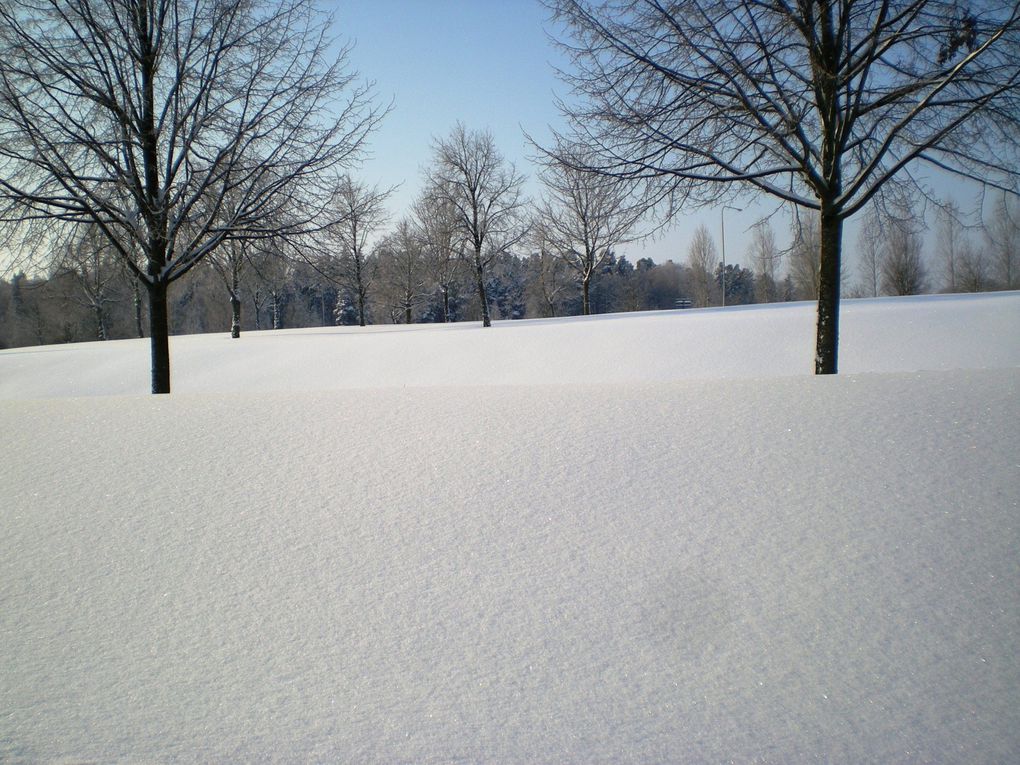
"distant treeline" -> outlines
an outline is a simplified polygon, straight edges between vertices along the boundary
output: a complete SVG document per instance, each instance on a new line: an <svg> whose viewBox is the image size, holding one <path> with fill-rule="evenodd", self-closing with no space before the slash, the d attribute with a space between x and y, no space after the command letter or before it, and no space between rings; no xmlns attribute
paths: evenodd
<svg viewBox="0 0 1020 765"><path fill-rule="evenodd" d="M590 307L592 314L722 305L724 283L726 305L815 299L817 295L816 235L809 224L800 230L790 251L779 253L768 223L757 226L748 256L754 270L728 263L723 270L708 231L699 228L685 263L630 260L610 253L590 281ZM350 271L334 268L336 257L320 261L252 251L228 269L220 259L192 271L169 291L172 333L230 332L233 319L232 295L239 305L241 330L359 324L358 283L344 277ZM145 336L146 293L114 257L92 253L92 257L67 260L47 278L29 278L22 274L0 281L0 348ZM878 229L866 228L859 245L857 275L844 274L844 292L851 296L1016 288L1015 247L998 257L992 244L983 247L940 233L937 251L923 257L917 235L886 234L880 242L867 239ZM435 279L425 250L398 247L388 236L364 260L359 286L365 295L365 323L384 324L477 321L481 318L474 273L465 259L456 261L451 273L444 275L445 291ZM484 282L490 313L496 320L581 315L582 291L578 274L561 257L537 252L525 255L503 253L495 257ZM782 278L773 277L785 263Z"/></svg>

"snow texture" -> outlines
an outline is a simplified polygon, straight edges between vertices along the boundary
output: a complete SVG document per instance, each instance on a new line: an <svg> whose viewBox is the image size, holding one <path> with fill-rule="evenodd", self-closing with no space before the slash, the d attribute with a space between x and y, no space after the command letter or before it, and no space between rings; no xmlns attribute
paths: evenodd
<svg viewBox="0 0 1020 765"><path fill-rule="evenodd" d="M987 296L847 302L843 317L842 375L810 376L812 307L801 305L443 327L308 330L173 338L175 395L145 396L147 346L133 341L0 352L0 721L0 762L757 762L1006 763L1020 761L1020 339L1020 293Z"/></svg>

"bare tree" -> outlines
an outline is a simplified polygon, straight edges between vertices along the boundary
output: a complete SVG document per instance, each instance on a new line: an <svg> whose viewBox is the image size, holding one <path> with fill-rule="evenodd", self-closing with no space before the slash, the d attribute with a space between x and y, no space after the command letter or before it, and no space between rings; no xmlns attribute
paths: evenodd
<svg viewBox="0 0 1020 765"><path fill-rule="evenodd" d="M692 272L692 282L694 305L698 307L710 306L713 289L714 274L716 270L719 260L715 245L710 233L705 225L701 224L696 229L688 251L688 262Z"/></svg>
<svg viewBox="0 0 1020 765"><path fill-rule="evenodd" d="M268 301L271 329L282 329L284 325L284 310L287 299L287 288L293 269L293 261L299 258L287 256L284 251L292 243L285 239L264 239L251 242L249 246L248 263L251 267L255 277L252 290L253 310L256 330L261 329L261 311Z"/></svg>
<svg viewBox="0 0 1020 765"><path fill-rule="evenodd" d="M962 245L958 254L957 271L957 289L962 292L977 292L991 289L992 281L989 275L988 261L984 249L975 245L967 239Z"/></svg>
<svg viewBox="0 0 1020 765"><path fill-rule="evenodd" d="M101 341L108 340L108 326L107 305L115 301L110 288L120 275L119 264L108 242L94 226L78 226L65 231L69 235L58 246L57 270L72 272L79 287L79 303L88 308L94 317L96 338Z"/></svg>
<svg viewBox="0 0 1020 765"><path fill-rule="evenodd" d="M167 289L228 238L265 236L308 229L321 211L318 177L355 160L366 136L381 116L371 103L367 86L354 86L355 75L346 70L346 50L329 60L328 19L308 0L221 3L216 0L9 0L0 6L0 198L7 203L0 218L28 222L44 220L94 224L148 293L153 393L170 392Z"/></svg>
<svg viewBox="0 0 1020 765"><path fill-rule="evenodd" d="M590 281L603 265L614 247L626 241L646 208L631 199L630 186L613 177L580 169L591 164L591 157L584 152L559 146L556 157L570 156L570 161L554 160L547 163L540 177L547 192L538 207L538 217L546 245L577 273L582 289L582 314L590 315Z"/></svg>
<svg viewBox="0 0 1020 765"><path fill-rule="evenodd" d="M425 300L425 267L422 242L409 219L402 219L397 224L394 231L382 241L377 249L380 275L380 291L394 323L412 324L413 313Z"/></svg>
<svg viewBox="0 0 1020 765"><path fill-rule="evenodd" d="M889 184L921 185L917 169L924 163L1015 191L1020 181L1020 107L1020 3L989 2L967 8L954 0L799 0L795 2L760 2L756 0L546 0L572 39L563 45L573 64L565 77L578 99L564 108L575 139L594 148L598 159L586 168L647 184L664 202L669 216L685 201L711 203L728 193L761 192L817 214L819 229L819 281L815 372L836 373L843 223Z"/></svg>
<svg viewBox="0 0 1020 765"><path fill-rule="evenodd" d="M817 300L819 296L820 282L820 262L818 255L820 240L817 218L794 215L794 223L793 242L789 257L789 268L798 299L805 300Z"/></svg>
<svg viewBox="0 0 1020 765"><path fill-rule="evenodd" d="M924 291L926 284L926 271L923 254L923 246L918 220L911 205L900 208L885 229L880 270L882 291L888 295L910 295L919 294Z"/></svg>
<svg viewBox="0 0 1020 765"><path fill-rule="evenodd" d="M875 297L879 295L883 246L881 225L876 211L872 207L865 215L864 224L859 231L857 245L859 260L858 265L861 281L860 293L864 296Z"/></svg>
<svg viewBox="0 0 1020 765"><path fill-rule="evenodd" d="M1004 195L997 200L992 217L986 227L986 236L996 276L1003 289L1015 289L1020 287L1020 208Z"/></svg>
<svg viewBox="0 0 1020 765"><path fill-rule="evenodd" d="M328 229L329 235L341 249L338 264L339 283L351 293L355 301L360 326L366 326L368 295L373 277L373 270L368 259L368 242L386 222L388 217L385 204L392 190L381 190L354 179L348 174L340 179L333 193L332 208L334 216L338 222Z"/></svg>
<svg viewBox="0 0 1020 765"><path fill-rule="evenodd" d="M948 202L938 208L937 247L942 269L943 283L947 292L960 292L964 251L968 249L969 245L961 217L959 206L953 202Z"/></svg>
<svg viewBox="0 0 1020 765"><path fill-rule="evenodd" d="M752 240L749 246L749 258L754 267L756 299L759 303L775 302L778 298L778 289L775 277L782 255L776 243L774 231L767 220L760 220L753 226Z"/></svg>
<svg viewBox="0 0 1020 765"><path fill-rule="evenodd" d="M450 199L450 195L434 188L426 188L413 205L413 212L418 233L423 249L425 276L440 290L442 317L443 323L450 322L450 307L451 291L457 280L464 254L464 242L457 236L457 211Z"/></svg>
<svg viewBox="0 0 1020 765"><path fill-rule="evenodd" d="M554 255L547 249L539 245L538 250L529 255L527 262L528 277L526 290L529 307L528 314L546 317L555 317L562 314L564 298L577 287L575 276L561 258Z"/></svg>
<svg viewBox="0 0 1020 765"><path fill-rule="evenodd" d="M486 272L496 257L523 239L528 230L520 215L523 202L521 188L524 180L512 163L508 163L497 150L491 132L467 131L463 124L457 123L447 138L433 140L433 163L428 173L429 183L455 211L457 239L466 245L471 257L484 327L492 326L485 286Z"/></svg>
<svg viewBox="0 0 1020 765"><path fill-rule="evenodd" d="M240 338L241 324L241 280L246 258L246 243L242 240L229 240L208 256L209 262L211 266L220 278L227 291L231 307L231 338L236 339Z"/></svg>

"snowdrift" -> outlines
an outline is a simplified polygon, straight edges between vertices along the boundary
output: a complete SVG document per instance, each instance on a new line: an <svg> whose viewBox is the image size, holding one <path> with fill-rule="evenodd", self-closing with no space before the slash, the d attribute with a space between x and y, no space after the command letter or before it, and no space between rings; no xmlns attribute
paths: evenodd
<svg viewBox="0 0 1020 765"><path fill-rule="evenodd" d="M1020 294L847 302L841 376L810 376L811 306L801 305L469 326L369 330L330 329L173 339L175 395L147 397L146 347L134 341L0 352L0 525L0 761L695 762L1008 762L1020 760L1020 483L1018 410Z"/></svg>

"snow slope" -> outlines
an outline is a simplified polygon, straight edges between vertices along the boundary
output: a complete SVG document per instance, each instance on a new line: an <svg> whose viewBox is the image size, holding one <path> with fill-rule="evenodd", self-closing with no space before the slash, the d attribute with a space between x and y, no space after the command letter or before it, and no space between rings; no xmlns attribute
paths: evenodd
<svg viewBox="0 0 1020 765"><path fill-rule="evenodd" d="M654 762L1014 762L1020 760L1020 407L1020 294L848 302L844 317L843 376L816 379L803 370L812 322L808 305L626 316L398 331L315 330L253 335L232 344L221 336L174 338L174 396L107 395L137 390L138 342L0 353L0 622L0 761Z"/></svg>

